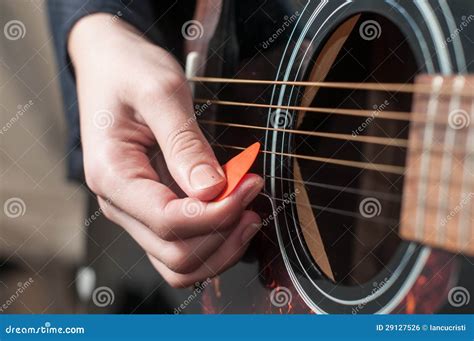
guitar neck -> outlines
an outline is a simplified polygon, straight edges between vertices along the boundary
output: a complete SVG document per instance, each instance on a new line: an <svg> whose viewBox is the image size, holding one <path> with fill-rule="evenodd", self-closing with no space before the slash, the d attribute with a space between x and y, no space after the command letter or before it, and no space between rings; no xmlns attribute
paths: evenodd
<svg viewBox="0 0 474 341"><path fill-rule="evenodd" d="M423 75L417 78L416 83L423 86L429 85L433 88L430 94L417 94L414 98L413 115L410 128L400 231L403 238L458 253L474 254L474 213L474 76L456 76L448 77ZM419 117L419 113L423 113L423 117Z"/></svg>

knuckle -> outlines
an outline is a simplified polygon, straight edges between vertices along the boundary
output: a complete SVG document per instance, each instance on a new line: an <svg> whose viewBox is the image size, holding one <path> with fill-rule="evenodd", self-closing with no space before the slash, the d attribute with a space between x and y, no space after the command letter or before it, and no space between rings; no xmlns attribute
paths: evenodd
<svg viewBox="0 0 474 341"><path fill-rule="evenodd" d="M176 273L182 274L186 274L190 273L194 271L199 267L199 263L196 258L188 254L180 249L175 247L175 251L170 253L174 254L168 258L170 259L165 260L164 262L168 268L172 271Z"/></svg>
<svg viewBox="0 0 474 341"><path fill-rule="evenodd" d="M163 240L168 242L172 242L177 241L178 237L171 227L157 226L153 227L152 228L152 229L159 238Z"/></svg>
<svg viewBox="0 0 474 341"><path fill-rule="evenodd" d="M113 216L112 211L110 207L110 202L108 201L99 200L99 206L101 211L105 217L109 220L113 220Z"/></svg>
<svg viewBox="0 0 474 341"><path fill-rule="evenodd" d="M185 82L184 76L177 72L171 71L166 71L161 73L159 79L155 77L148 78L140 83L140 99L147 103L154 102L162 96L170 95L176 92Z"/></svg>
<svg viewBox="0 0 474 341"><path fill-rule="evenodd" d="M167 139L168 152L170 156L173 156L178 158L182 158L190 156L194 156L205 153L206 151L200 135L195 131L186 127L178 131L174 131L170 133Z"/></svg>
<svg viewBox="0 0 474 341"><path fill-rule="evenodd" d="M151 103L151 102L156 100L159 95L163 92L163 87L157 80L153 79L151 80L146 80L140 85L139 96L140 101L146 103Z"/></svg>
<svg viewBox="0 0 474 341"><path fill-rule="evenodd" d="M86 166L84 170L85 176L85 180L87 185L91 190L93 192L97 194L101 194L100 191L100 186L101 182L102 174L98 168L98 167L94 165L95 166Z"/></svg>
<svg viewBox="0 0 474 341"><path fill-rule="evenodd" d="M177 90L179 88L184 85L187 86L185 77L184 76L181 72L177 72L172 70L168 70L167 72L163 73L161 80L162 80L161 84L165 89L166 90L173 92Z"/></svg>
<svg viewBox="0 0 474 341"><path fill-rule="evenodd" d="M120 177L121 173L117 166L117 162L114 158L116 151L116 146L110 145L108 143L104 143L100 152L92 153L85 158L84 163L84 169L86 184L93 192L102 196L106 196L107 192L113 191L118 178Z"/></svg>
<svg viewBox="0 0 474 341"><path fill-rule="evenodd" d="M242 210L237 208L238 209L230 209L224 212L219 212L219 213L215 219L215 222L213 226L214 231L219 232L225 232L231 230L235 227L238 222L242 212Z"/></svg>

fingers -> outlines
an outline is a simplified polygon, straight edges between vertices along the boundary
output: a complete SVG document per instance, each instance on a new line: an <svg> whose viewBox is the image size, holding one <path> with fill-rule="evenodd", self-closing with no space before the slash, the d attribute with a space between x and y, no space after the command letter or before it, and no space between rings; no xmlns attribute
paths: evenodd
<svg viewBox="0 0 474 341"><path fill-rule="evenodd" d="M184 274L194 271L202 265L209 257L227 238L230 232L216 233L204 236L170 242L161 239L144 225L102 198L98 197L99 204L107 218L122 226L143 249L149 254L158 259L168 268L174 272Z"/></svg>
<svg viewBox="0 0 474 341"><path fill-rule="evenodd" d="M162 239L170 241L194 237L227 230L238 220L242 212L263 188L263 179L257 175L251 174L246 175L237 189L227 198L219 202L204 202L191 198L180 199L164 185L154 180L143 178L125 178L119 174L106 181L101 181L107 186L104 197L110 198L113 204L144 224Z"/></svg>
<svg viewBox="0 0 474 341"><path fill-rule="evenodd" d="M261 221L258 215L250 211L245 211L237 227L228 234L212 234L206 236L171 242L161 240L145 226L125 213L99 197L99 203L104 213L107 217L123 227L147 253L154 261L159 263L158 271L164 275L166 279L174 282L179 278L179 286L185 286L188 281L192 282L213 276L229 267L237 261L245 250L248 243L261 227ZM175 277L178 275L190 275L183 277Z"/></svg>
<svg viewBox="0 0 474 341"><path fill-rule="evenodd" d="M241 213L259 193L263 186L263 180L258 176L254 174L247 174L234 192L227 198L220 202L214 203L215 202L206 203L195 199L189 198L172 200L168 202L163 212L163 222L168 226L172 227L170 233L166 233L166 230L162 231L162 237L166 239L185 238L211 233L217 231L224 231L238 219Z"/></svg>
<svg viewBox="0 0 474 341"><path fill-rule="evenodd" d="M245 252L250 241L261 228L260 219L256 213L249 211L245 211L239 224L223 244L196 270L190 273L182 274L175 272L170 269L158 259L148 254L151 262L169 284L174 287L187 287L195 283L215 276L232 266L240 259Z"/></svg>
<svg viewBox="0 0 474 341"><path fill-rule="evenodd" d="M191 92L182 72L171 71L160 75L159 83L155 81L150 83L149 88L137 90L136 101L135 105L154 134L164 154L168 168L171 174L180 187L188 196L207 201L217 196L224 189L226 180L224 173L216 158L212 149L198 126L194 112Z"/></svg>

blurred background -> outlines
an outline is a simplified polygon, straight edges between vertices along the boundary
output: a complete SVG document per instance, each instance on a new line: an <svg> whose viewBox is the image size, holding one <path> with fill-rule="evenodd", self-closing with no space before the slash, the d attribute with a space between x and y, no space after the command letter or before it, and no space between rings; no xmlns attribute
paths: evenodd
<svg viewBox="0 0 474 341"><path fill-rule="evenodd" d="M189 294L189 290L172 290L150 265L147 258L123 230L107 221L100 215L94 223L86 227L85 218L97 212L95 197L84 184L67 182L66 177L66 127L58 81L58 72L49 27L45 0L1 0L0 5L0 202L2 208L0 215L0 313L36 313L113 312L153 313L172 312ZM185 312L198 311L190 305Z"/></svg>
<svg viewBox="0 0 474 341"><path fill-rule="evenodd" d="M0 49L0 178L1 185L0 198L3 207L0 229L0 295L2 302L31 278L34 282L17 300L9 305L7 313L26 312L43 312L48 313L71 312L74 305L74 286L70 285L74 277L76 266L81 263L84 256L85 235L83 224L85 212L85 195L84 186L66 181L66 127L58 84L56 67L47 22L45 1L0 1L1 24ZM13 35L9 36L5 33L8 21Z"/></svg>

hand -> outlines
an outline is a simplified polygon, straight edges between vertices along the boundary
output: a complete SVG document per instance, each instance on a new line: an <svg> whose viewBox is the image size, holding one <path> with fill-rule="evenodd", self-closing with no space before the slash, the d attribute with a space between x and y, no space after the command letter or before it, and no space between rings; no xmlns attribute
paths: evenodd
<svg viewBox="0 0 474 341"><path fill-rule="evenodd" d="M248 243L261 226L259 215L245 209L261 190L264 182L258 175L248 174L239 186L229 197L218 203L207 202L219 194L225 186L224 174L193 116L193 104L192 97L181 67L168 52L152 44L130 25L107 14L93 14L82 19L74 26L69 36L68 49L74 67L77 83L85 174L88 186L97 194L100 207L107 218L122 226L144 249L154 266L172 287L184 287L216 275L236 263L245 251ZM169 176L188 197L180 198L164 180Z"/></svg>

